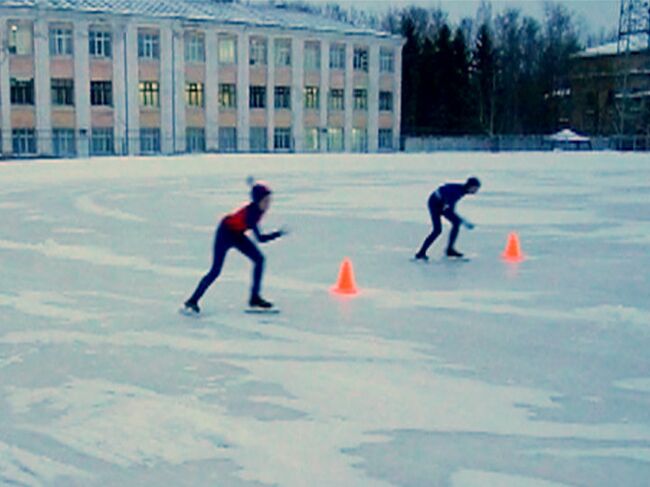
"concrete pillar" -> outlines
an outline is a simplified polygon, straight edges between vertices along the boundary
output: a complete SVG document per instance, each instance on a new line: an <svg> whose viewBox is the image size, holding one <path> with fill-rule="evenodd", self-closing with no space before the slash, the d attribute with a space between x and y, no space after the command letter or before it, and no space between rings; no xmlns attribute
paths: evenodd
<svg viewBox="0 0 650 487"><path fill-rule="evenodd" d="M88 157L90 153L91 123L90 92L90 78L89 45L88 41L89 23L84 21L74 21L73 43L74 61L74 91L75 111L76 137L77 153L79 157Z"/></svg>
<svg viewBox="0 0 650 487"><path fill-rule="evenodd" d="M345 105L344 118L345 122L344 133L344 148L346 152L350 152L352 148L353 108L354 73L353 57L354 57L354 43L346 43L346 56L345 79Z"/></svg>
<svg viewBox="0 0 650 487"><path fill-rule="evenodd" d="M237 81L237 123L238 151L243 152L249 151L250 147L250 109L249 105L250 85L249 39L249 33L245 30L237 34L237 64L238 68Z"/></svg>
<svg viewBox="0 0 650 487"><path fill-rule="evenodd" d="M380 46L376 43L371 43L369 47L369 76L368 99L368 151L371 153L378 152L379 93L380 61Z"/></svg>
<svg viewBox="0 0 650 487"><path fill-rule="evenodd" d="M267 150L271 153L274 149L275 114L275 38L270 36L268 37L267 82Z"/></svg>
<svg viewBox="0 0 650 487"><path fill-rule="evenodd" d="M330 63L330 44L329 40L323 40L321 43L321 81L320 90L321 94L320 105L320 111L319 144L321 153L327 151L328 107L330 83L330 71L329 67Z"/></svg>
<svg viewBox="0 0 650 487"><path fill-rule="evenodd" d="M171 25L166 23L161 25L159 33L160 37L160 84L161 150L163 154L173 154L175 151L176 135L175 133L174 118L176 110L175 86L174 59L179 54L175 51L174 32Z"/></svg>
<svg viewBox="0 0 650 487"><path fill-rule="evenodd" d="M172 68L174 71L173 82L175 86L174 91L175 100L174 107L173 119L175 139L174 152L185 152L186 148L186 105L185 57L184 44L185 40L184 29L180 26L176 26L173 31L174 62ZM164 69L163 65L160 69Z"/></svg>
<svg viewBox="0 0 650 487"><path fill-rule="evenodd" d="M129 22L126 27L125 36L125 51L124 56L126 60L125 66L126 72L127 85L125 90L126 96L125 104L127 113L126 117L128 128L128 151L130 155L136 155L140 153L139 120L140 105L139 100L139 71L138 48L138 35L137 26L134 22Z"/></svg>
<svg viewBox="0 0 650 487"><path fill-rule="evenodd" d="M393 101L394 105L393 118L393 137L394 139L393 146L395 150L400 150L401 142L401 130L402 86L402 51L403 45L401 44L395 48L394 77L394 84Z"/></svg>
<svg viewBox="0 0 650 487"><path fill-rule="evenodd" d="M114 23L112 28L113 36L113 102L114 124L115 150L116 154L124 155L129 153L128 127L129 127L127 115L128 111L127 103L128 99L128 95L127 88L130 84L127 78L128 73L126 54L126 24Z"/></svg>
<svg viewBox="0 0 650 487"><path fill-rule="evenodd" d="M295 152L303 152L304 148L304 39L295 35L292 40L292 122L292 127L294 144L293 148Z"/></svg>
<svg viewBox="0 0 650 487"><path fill-rule="evenodd" d="M3 56L0 62L0 110L2 134L2 145L0 152L4 155L8 156L13 152L12 139L11 114L10 87L9 56L6 50L1 55ZM0 46L6 46L8 41L7 19L3 19L0 23Z"/></svg>
<svg viewBox="0 0 650 487"><path fill-rule="evenodd" d="M45 19L39 18L34 23L34 55L36 126L37 139L38 143L38 153L41 155L52 155L51 96L50 58L49 51L49 39L48 24Z"/></svg>
<svg viewBox="0 0 650 487"><path fill-rule="evenodd" d="M206 30L206 73L205 84L206 136L206 151L218 151L219 106L218 99L219 81L218 58L218 33L213 30Z"/></svg>

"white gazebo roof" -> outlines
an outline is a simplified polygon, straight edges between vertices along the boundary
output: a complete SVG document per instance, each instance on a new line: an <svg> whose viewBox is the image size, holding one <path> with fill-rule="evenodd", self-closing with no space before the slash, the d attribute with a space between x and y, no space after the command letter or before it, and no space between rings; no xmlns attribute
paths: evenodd
<svg viewBox="0 0 650 487"><path fill-rule="evenodd" d="M546 139L555 142L568 142L572 143L589 142L590 138L579 134L569 129L564 129L557 133L549 136Z"/></svg>

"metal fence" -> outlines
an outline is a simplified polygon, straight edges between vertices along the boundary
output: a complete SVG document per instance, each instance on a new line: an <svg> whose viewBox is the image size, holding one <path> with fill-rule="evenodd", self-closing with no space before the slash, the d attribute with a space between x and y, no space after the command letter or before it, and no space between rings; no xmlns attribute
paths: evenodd
<svg viewBox="0 0 650 487"><path fill-rule="evenodd" d="M481 136L433 137L402 137L402 150L406 152L439 152L448 151L452 152L475 151L505 152L512 151L548 151L556 149L569 150L583 150L604 151L608 150L631 151L650 151L650 136L628 136L592 137L589 144L554 144L549 141L546 136L534 135L530 136L497 136L493 137Z"/></svg>

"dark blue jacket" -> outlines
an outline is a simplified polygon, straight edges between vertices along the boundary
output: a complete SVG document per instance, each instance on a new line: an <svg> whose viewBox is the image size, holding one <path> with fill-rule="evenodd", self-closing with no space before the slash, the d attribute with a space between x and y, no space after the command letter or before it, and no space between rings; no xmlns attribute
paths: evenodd
<svg viewBox="0 0 650 487"><path fill-rule="evenodd" d="M281 236L283 234L279 231L268 234L262 234L258 228L258 224L264 214L256 203L251 203L226 216L223 220L223 224L234 233L239 234L244 234L248 229L252 230L257 240L262 243L268 242Z"/></svg>
<svg viewBox="0 0 650 487"><path fill-rule="evenodd" d="M442 202L444 207L449 207L453 211L457 202L463 197L467 194L466 188L464 184L454 183L449 183L439 187L434 193Z"/></svg>

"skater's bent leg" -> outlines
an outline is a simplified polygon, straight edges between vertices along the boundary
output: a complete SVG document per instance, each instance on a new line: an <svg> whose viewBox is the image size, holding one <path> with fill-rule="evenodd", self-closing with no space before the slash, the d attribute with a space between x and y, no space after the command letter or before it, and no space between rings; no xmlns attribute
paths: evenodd
<svg viewBox="0 0 650 487"><path fill-rule="evenodd" d="M265 259L263 255L254 243L246 237L244 237L236 243L236 247L254 263L253 276L253 282L251 290L251 296L255 297L260 296L262 277L263 276Z"/></svg>
<svg viewBox="0 0 650 487"><path fill-rule="evenodd" d="M452 212L444 215L449 220L452 225L452 228L450 233L448 245L447 250L454 249L455 243L457 239L461 225L461 220L459 216Z"/></svg>
<svg viewBox="0 0 650 487"><path fill-rule="evenodd" d="M431 215L432 219L433 231L427 236L420 249L416 255L420 256L424 256L427 252L430 247L442 232L442 225L440 219L440 215L432 211Z"/></svg>
<svg viewBox="0 0 650 487"><path fill-rule="evenodd" d="M216 239L214 249L212 266L208 273L202 278L193 294L188 301L189 302L197 304L198 302L207 290L218 277L220 274L222 269L226 254L230 247L225 237L218 232Z"/></svg>

